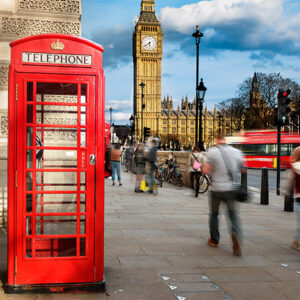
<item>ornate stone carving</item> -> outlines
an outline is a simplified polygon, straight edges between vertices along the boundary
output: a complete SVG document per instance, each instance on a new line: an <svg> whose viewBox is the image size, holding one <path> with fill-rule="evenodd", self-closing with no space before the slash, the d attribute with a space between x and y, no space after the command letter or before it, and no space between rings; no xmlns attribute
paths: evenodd
<svg viewBox="0 0 300 300"><path fill-rule="evenodd" d="M63 117L56 117L50 116L46 114L46 116L44 116L44 119L43 124L49 124L72 125L77 125L77 119L70 117L66 117L64 114ZM37 118L37 124L41 124L41 118L39 115Z"/></svg>
<svg viewBox="0 0 300 300"><path fill-rule="evenodd" d="M61 103L59 102L66 103L77 103L77 96L69 95L58 95L44 94L44 102L54 102ZM37 94L37 101L41 101L41 95L39 94Z"/></svg>
<svg viewBox="0 0 300 300"><path fill-rule="evenodd" d="M3 137L7 137L8 135L8 117L7 113L0 113L0 136Z"/></svg>
<svg viewBox="0 0 300 300"><path fill-rule="evenodd" d="M80 14L80 0L26 0L19 0L19 9L21 10L34 11L49 12L54 13L75 14Z"/></svg>
<svg viewBox="0 0 300 300"><path fill-rule="evenodd" d="M14 36L21 37L45 33L62 33L75 35L80 36L80 22L64 21L51 20L31 19L22 17L2 17L0 20L1 21L0 28L2 28L2 37Z"/></svg>
<svg viewBox="0 0 300 300"><path fill-rule="evenodd" d="M8 83L8 75L9 67L7 66L0 66L0 85L7 85Z"/></svg>
<svg viewBox="0 0 300 300"><path fill-rule="evenodd" d="M51 140L55 141L56 144L62 144L66 145L66 140L68 140L68 144L71 141L73 141L76 145L77 141L77 130L61 130L57 131L57 128L53 128L53 131L49 130L44 132L44 138L51 138ZM72 146L71 143L70 145Z"/></svg>

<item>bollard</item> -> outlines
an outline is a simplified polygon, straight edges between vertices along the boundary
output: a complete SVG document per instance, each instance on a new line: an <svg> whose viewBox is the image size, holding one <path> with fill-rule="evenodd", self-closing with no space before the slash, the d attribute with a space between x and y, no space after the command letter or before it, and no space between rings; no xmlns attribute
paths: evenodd
<svg viewBox="0 0 300 300"><path fill-rule="evenodd" d="M285 194L284 197L284 211L291 212L295 211L294 210L294 196L293 191L294 193L294 187L292 187L288 194Z"/></svg>
<svg viewBox="0 0 300 300"><path fill-rule="evenodd" d="M269 192L268 175L268 170L267 168L263 168L262 170L261 185L261 205L268 205L269 203Z"/></svg>

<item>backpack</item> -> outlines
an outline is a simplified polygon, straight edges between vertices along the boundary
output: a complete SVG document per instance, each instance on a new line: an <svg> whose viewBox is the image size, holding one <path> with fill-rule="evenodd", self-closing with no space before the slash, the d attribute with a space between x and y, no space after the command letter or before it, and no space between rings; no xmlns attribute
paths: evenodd
<svg viewBox="0 0 300 300"><path fill-rule="evenodd" d="M197 159L194 155L193 153L194 160L193 163L192 167L196 172L199 168L200 169L201 166Z"/></svg>

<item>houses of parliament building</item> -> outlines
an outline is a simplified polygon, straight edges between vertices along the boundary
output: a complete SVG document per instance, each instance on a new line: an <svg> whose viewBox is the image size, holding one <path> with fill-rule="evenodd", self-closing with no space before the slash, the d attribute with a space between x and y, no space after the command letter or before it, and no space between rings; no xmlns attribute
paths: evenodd
<svg viewBox="0 0 300 300"><path fill-rule="evenodd" d="M183 98L178 107L174 107L172 97L167 96L162 99L161 90L161 65L163 50L163 33L161 25L155 14L155 5L154 0L142 0L140 15L136 24L133 36L134 87L134 104L135 140L142 140L144 126L150 128L151 135L160 137L162 144L169 144L174 141L182 147L189 147L195 145L195 125L196 109L195 100L190 101L187 97ZM224 115L215 109L209 112L206 107L203 112L202 120L203 128L203 141L207 147L212 144L217 134L221 133L226 134L230 134L230 127L228 121Z"/></svg>

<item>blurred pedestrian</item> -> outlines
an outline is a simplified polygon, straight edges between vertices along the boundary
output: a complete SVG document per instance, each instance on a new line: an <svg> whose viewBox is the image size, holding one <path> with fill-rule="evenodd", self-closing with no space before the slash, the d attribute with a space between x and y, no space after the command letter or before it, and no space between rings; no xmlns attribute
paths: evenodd
<svg viewBox="0 0 300 300"><path fill-rule="evenodd" d="M125 151L125 162L127 171L131 171L132 169L132 162L134 151L134 149L132 145L130 145Z"/></svg>
<svg viewBox="0 0 300 300"><path fill-rule="evenodd" d="M187 165L188 174L190 175L190 179L192 186L192 187L195 191L195 197L198 197L200 184L199 182L201 174L201 167L203 163L204 159L204 155L201 152L199 147L194 145L192 153L189 156L188 160Z"/></svg>
<svg viewBox="0 0 300 300"><path fill-rule="evenodd" d="M110 145L108 145L105 150L105 177L110 177L111 175L111 149Z"/></svg>
<svg viewBox="0 0 300 300"><path fill-rule="evenodd" d="M223 202L227 205L228 215L231 222L231 230L233 255L241 256L241 250L242 232L237 209L237 201L233 199L232 192L239 173L242 171L243 161L243 156L240 150L234 148L226 144L225 138L221 135L216 138L216 146L209 149L206 155L206 159L201 170L205 174L211 174L211 184L210 207L209 225L210 237L208 240L208 244L213 247L218 247L220 239L218 217L220 204Z"/></svg>
<svg viewBox="0 0 300 300"><path fill-rule="evenodd" d="M144 191L140 190L141 184L142 181L145 173L145 165L144 148L143 144L138 144L134 154L134 159L136 167L136 175L135 192L142 192Z"/></svg>
<svg viewBox="0 0 300 300"><path fill-rule="evenodd" d="M147 182L149 186L149 188L148 193L152 194L154 190L155 182L154 173L158 166L157 158L157 154L158 138L152 138L150 146L150 148L147 153L146 156L146 168Z"/></svg>
<svg viewBox="0 0 300 300"><path fill-rule="evenodd" d="M119 186L122 186L121 178L121 174L120 161L122 155L122 151L120 149L120 145L116 143L111 151L111 162L112 180L112 184L114 187L115 183L115 174L117 171L118 182L119 180Z"/></svg>
<svg viewBox="0 0 300 300"><path fill-rule="evenodd" d="M287 196L291 196L289 195L293 193L296 205L297 220L297 224L296 235L293 242L291 246L294 250L296 250L300 251L300 146L298 146L294 151L292 155L293 162L291 165L291 169L287 171L286 178L286 188L285 192Z"/></svg>

